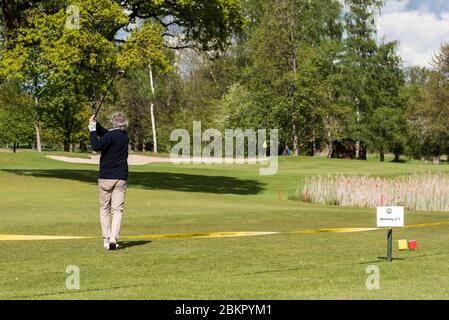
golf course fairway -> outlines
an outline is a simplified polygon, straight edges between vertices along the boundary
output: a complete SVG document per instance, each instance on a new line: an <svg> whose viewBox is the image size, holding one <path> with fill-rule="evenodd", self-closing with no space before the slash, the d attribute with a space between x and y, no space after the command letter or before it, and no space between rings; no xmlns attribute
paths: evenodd
<svg viewBox="0 0 449 320"><path fill-rule="evenodd" d="M449 172L449 164L432 165L414 161L404 163L380 162L374 158L365 162L319 158L279 158L279 172L273 176L259 176L259 165L180 165L160 163L131 167L120 241L121 250L110 252L103 250L100 232L96 165L66 163L50 159L36 152L26 151L15 153L0 152L0 299L449 299L449 213L405 211L406 228L394 230L393 263L386 262L386 230L376 229L376 209L324 206L288 200L288 195L294 192L301 177L334 174L389 177L416 172ZM78 266L80 274L80 289L74 290L66 289L67 266ZM368 267L373 265L380 269L380 289L367 290ZM419 245L416 251L398 251L397 239L416 239ZM37 236L26 241L5 236ZM351 230L355 232L330 232L333 230Z"/></svg>

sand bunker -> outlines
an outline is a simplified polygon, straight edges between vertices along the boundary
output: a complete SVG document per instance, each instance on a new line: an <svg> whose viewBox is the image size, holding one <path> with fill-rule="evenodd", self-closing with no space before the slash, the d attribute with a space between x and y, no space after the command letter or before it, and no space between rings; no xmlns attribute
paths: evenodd
<svg viewBox="0 0 449 320"><path fill-rule="evenodd" d="M237 163L237 160L233 158L223 158L217 159L212 157L194 158L196 157L178 158L171 159L169 158L155 157L139 155L128 155L128 165L144 165L152 163L173 163L178 164L185 163L200 164L204 164ZM62 161L70 163L93 164L99 164L100 155L93 155L89 158L82 158L61 156L51 155L46 156L54 160ZM268 160L268 158L263 159L251 158L244 158L246 159L241 159L242 163L262 163Z"/></svg>
<svg viewBox="0 0 449 320"><path fill-rule="evenodd" d="M128 165L144 165L152 163L165 163L170 162L170 158L166 158L154 157L138 155L128 155ZM61 156L47 155L47 157L51 159L70 163L85 164L99 164L100 155L93 155L89 158L83 158L71 157Z"/></svg>

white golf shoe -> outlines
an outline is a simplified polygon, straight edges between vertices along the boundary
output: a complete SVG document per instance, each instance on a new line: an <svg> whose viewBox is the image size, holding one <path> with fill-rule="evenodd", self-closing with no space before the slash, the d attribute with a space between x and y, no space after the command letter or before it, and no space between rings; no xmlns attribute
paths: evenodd
<svg viewBox="0 0 449 320"><path fill-rule="evenodd" d="M104 239L104 248L105 250L109 250L109 248L110 250L109 239Z"/></svg>

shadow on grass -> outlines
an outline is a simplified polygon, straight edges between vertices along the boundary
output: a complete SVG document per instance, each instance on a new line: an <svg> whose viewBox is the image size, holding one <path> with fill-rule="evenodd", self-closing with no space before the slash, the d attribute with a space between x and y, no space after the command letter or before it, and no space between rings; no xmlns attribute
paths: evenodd
<svg viewBox="0 0 449 320"><path fill-rule="evenodd" d="M120 245L119 250L130 248L136 246L140 246L148 244L152 242L153 241L144 240L146 241L120 241L119 244Z"/></svg>
<svg viewBox="0 0 449 320"><path fill-rule="evenodd" d="M66 295L83 293L96 292L103 292L117 290L133 288L141 287L145 287L145 285L129 285L127 286L117 286L105 288L99 288L91 289L79 290L63 291L46 293L38 294L23 295L13 296L10 298L15 299L23 299L38 298L54 296Z"/></svg>
<svg viewBox="0 0 449 320"><path fill-rule="evenodd" d="M248 273L238 274L234 276L241 276L256 275L272 273L278 273L289 272L303 270L306 268L300 267L296 268L284 269L264 270L258 271Z"/></svg>
<svg viewBox="0 0 449 320"><path fill-rule="evenodd" d="M386 257L378 257L379 260L370 261L359 263L361 265L367 264L371 264L383 262L388 262L388 258ZM394 258L393 256L392 261L403 261L407 259L403 258Z"/></svg>
<svg viewBox="0 0 449 320"><path fill-rule="evenodd" d="M399 159L401 160L396 160L396 161L394 160L389 161L392 163L403 164L408 163L409 161L405 159Z"/></svg>
<svg viewBox="0 0 449 320"><path fill-rule="evenodd" d="M232 177L199 175L179 173L149 172L130 172L129 176L128 185L132 187L154 190L167 190L189 192L197 192L219 194L253 195L262 192L265 184L256 180L244 180ZM24 176L30 176L42 178L49 178L71 180L90 183L97 184L97 172L92 170L65 170L61 169L47 170L27 170L5 169L1 171L13 174Z"/></svg>

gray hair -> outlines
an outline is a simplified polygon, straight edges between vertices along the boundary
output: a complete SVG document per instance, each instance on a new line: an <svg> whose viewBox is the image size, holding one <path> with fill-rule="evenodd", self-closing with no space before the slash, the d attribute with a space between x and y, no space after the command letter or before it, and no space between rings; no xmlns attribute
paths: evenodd
<svg viewBox="0 0 449 320"><path fill-rule="evenodd" d="M127 130L128 125L128 121L126 116L124 112L114 112L111 117L110 121L113 128L116 128L124 131Z"/></svg>

